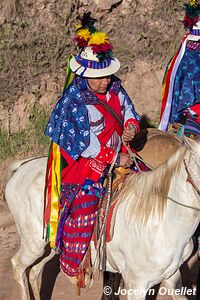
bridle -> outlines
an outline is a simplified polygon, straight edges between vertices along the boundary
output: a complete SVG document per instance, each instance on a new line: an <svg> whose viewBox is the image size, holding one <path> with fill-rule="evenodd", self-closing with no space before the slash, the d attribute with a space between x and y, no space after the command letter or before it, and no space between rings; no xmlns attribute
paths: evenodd
<svg viewBox="0 0 200 300"><path fill-rule="evenodd" d="M184 158L184 163L185 169L187 173L187 177L186 182L190 183L194 189L197 193L199 195L200 195L200 191L197 187L192 178L188 169L188 167L185 159ZM200 211L200 208L195 207L184 204L177 201L167 195L163 195L165 196L171 201L181 206L192 209L196 211Z"/></svg>
<svg viewBox="0 0 200 300"><path fill-rule="evenodd" d="M188 169L185 159L184 158L184 163L185 169L187 173L187 180L185 181L189 182L197 193L199 195L200 195L200 191L196 185L195 185L194 181L191 176Z"/></svg>
<svg viewBox="0 0 200 300"><path fill-rule="evenodd" d="M147 164L144 160L139 157L134 153L132 152L130 148L128 148L122 137L122 141L127 150L130 155L131 158L134 158L134 162L135 162L137 167L140 172L140 173L144 173L143 172L138 165L137 162L136 158L138 158L144 163L151 169L153 169L152 167ZM188 168L185 157L184 159L184 163L185 169L187 173L187 178L186 182L189 182L197 193L199 195L200 195L200 191L195 184L189 171ZM200 211L200 209L196 207L194 207L181 203L170 197L166 194L165 193L161 193L162 195L171 201L181 206L192 209L198 211ZM111 170L114 166L114 163L113 166L112 165Z"/></svg>

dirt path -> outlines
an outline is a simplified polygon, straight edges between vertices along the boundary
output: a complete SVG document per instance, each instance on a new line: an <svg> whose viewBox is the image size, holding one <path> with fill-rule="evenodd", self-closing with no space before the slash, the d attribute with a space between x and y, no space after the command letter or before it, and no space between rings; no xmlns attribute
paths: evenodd
<svg viewBox="0 0 200 300"><path fill-rule="evenodd" d="M101 289L102 283L101 278L94 283L93 288L86 293L83 291L80 297L76 295L74 287L70 283L61 272L58 275L59 269L58 261L56 257L45 267L43 277L43 283L41 292L42 300L73 300L100 299ZM15 253L19 246L19 241L18 236L15 225L13 225L6 227L0 227L0 246L1 244L0 253L0 300L16 300L20 299L20 296L18 287L14 280L12 272L10 259ZM57 278L54 277L57 276Z"/></svg>
<svg viewBox="0 0 200 300"><path fill-rule="evenodd" d="M59 259L55 258L47 264L44 270L42 280L41 299L44 300L89 300L87 299L95 300L100 299L101 294L102 290L102 279L100 278L95 280L94 284L91 290L87 292L83 291L80 297L76 295L74 288L64 276L62 273L59 273L59 267L58 260ZM18 248L19 244L18 234L17 234L15 225L7 225L0 228L0 298L2 300L16 300L20 299L19 291L18 287L13 278L10 260ZM196 258L196 256L194 256L190 259L189 263L182 268L183 274L183 278L184 286L191 288L195 286L197 274L199 263ZM163 296L159 295L156 300L169 300L172 298L168 296ZM189 300L194 300L195 298L193 295ZM148 297L151 299L155 299L155 297Z"/></svg>

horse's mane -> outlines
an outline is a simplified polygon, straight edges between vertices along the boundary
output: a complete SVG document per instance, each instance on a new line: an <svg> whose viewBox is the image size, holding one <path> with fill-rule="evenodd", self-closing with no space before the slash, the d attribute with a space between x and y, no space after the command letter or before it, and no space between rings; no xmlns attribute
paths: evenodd
<svg viewBox="0 0 200 300"><path fill-rule="evenodd" d="M183 159L186 153L186 146L181 146L171 157L160 166L155 169L154 170L136 175L131 175L127 182L124 193L122 195L123 202L126 198L127 220L137 219L141 224L146 223L150 215L157 212L160 217L163 215L163 212L167 202L167 197L169 190L172 177L180 172L181 167L183 163Z"/></svg>

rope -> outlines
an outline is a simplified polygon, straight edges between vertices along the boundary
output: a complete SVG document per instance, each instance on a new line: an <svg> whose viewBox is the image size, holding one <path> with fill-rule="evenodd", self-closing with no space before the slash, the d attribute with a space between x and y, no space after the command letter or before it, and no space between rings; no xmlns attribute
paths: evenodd
<svg viewBox="0 0 200 300"><path fill-rule="evenodd" d="M152 170L153 169L155 169L152 166L145 161L139 156L136 153L132 152L131 147L130 149L124 140L124 138L122 135L122 142L130 156L130 157L134 162L136 165L136 166L140 172L141 173L145 171L142 171L138 164L137 159L144 163L148 168Z"/></svg>
<svg viewBox="0 0 200 300"><path fill-rule="evenodd" d="M108 211L110 206L112 190L112 172L119 153L119 151L117 151L115 155L114 159L109 169L108 174L108 185L107 194L108 196L104 214L103 221L100 231L99 238L97 243L97 247L96 254L92 268L92 272L94 273L96 271L97 267L97 259L99 255L100 257L100 251L102 240L103 235L105 232L105 226L107 221ZM125 141L123 135L122 137L122 142L130 156L131 160L134 161L134 162L140 173L142 173L143 172L140 167L137 161L137 159L144 163L148 168L152 169L154 168L147 163L139 156L133 152L132 152L131 148L129 148ZM129 125L129 128L131 128L131 125ZM105 245L105 240L104 243Z"/></svg>
<svg viewBox="0 0 200 300"><path fill-rule="evenodd" d="M94 261L94 263L92 267L92 273L94 273L96 271L97 267L97 259L100 253L101 244L103 235L104 233L105 227L107 220L108 211L110 206L112 190L112 171L114 167L118 155L118 151L117 151L113 161L109 169L108 174L108 187L107 194L108 196L106 205L105 210L105 212L102 225L100 231L99 240L98 238L96 254Z"/></svg>
<svg viewBox="0 0 200 300"><path fill-rule="evenodd" d="M112 189L112 172L117 158L119 153L119 151L117 151L114 159L109 169L108 174L108 189L107 194L108 196L102 226L101 226L99 238L97 244L97 249L95 258L94 263L92 267L92 273L94 273L98 267L97 262L97 258L100 257L100 249L101 247L103 234L105 234L105 228L107 220L108 212L110 206ZM141 173L145 172L143 171L142 171L138 164L137 159L143 162L148 168L152 169L154 168L147 163L139 156L133 152L132 151L128 146L124 140L124 138L122 135L122 142L130 156L131 159L135 162L136 166L140 172ZM196 211L200 211L200 209L199 208L190 206L179 202L170 197L164 193L161 193L162 195L174 203L179 205ZM106 242L104 241L103 247L105 247Z"/></svg>
<svg viewBox="0 0 200 300"><path fill-rule="evenodd" d="M143 160L143 159L133 152L132 152L131 148L129 148L124 140L124 138L122 135L122 142L129 154L131 159L133 159L136 165L136 166L140 172L141 173L145 171L142 171L137 162L137 158L138 159L144 163L148 168L153 169L153 167L151 166ZM161 194L168 199L176 204L177 204L184 207L198 211L200 211L200 209L196 207L194 207L181 203L177 201L165 194L160 192L160 194ZM130 128L130 125L129 126Z"/></svg>
<svg viewBox="0 0 200 300"><path fill-rule="evenodd" d="M198 211L200 211L200 209L199 208L190 206L179 202L170 197L164 193L161 192L159 193L168 199L176 204L177 204L184 207L192 209Z"/></svg>
<svg viewBox="0 0 200 300"><path fill-rule="evenodd" d="M99 240L98 238L96 254L92 268L92 272L94 273L96 271L97 267L97 259L100 253L101 243L102 243L102 239L105 229L105 227L107 220L108 211L110 206L112 190L112 172L119 153L119 151L117 151L115 155L114 159L109 169L108 174L108 187L107 194L108 196L106 205L105 212L102 225L100 231ZM122 135L122 142L130 156L131 160L133 160L140 173L142 173L143 172L140 167L137 161L137 159L143 162L148 168L153 169L153 167L146 163L141 157L136 154L129 148L124 140L124 138ZM129 127L131 126L130 124Z"/></svg>

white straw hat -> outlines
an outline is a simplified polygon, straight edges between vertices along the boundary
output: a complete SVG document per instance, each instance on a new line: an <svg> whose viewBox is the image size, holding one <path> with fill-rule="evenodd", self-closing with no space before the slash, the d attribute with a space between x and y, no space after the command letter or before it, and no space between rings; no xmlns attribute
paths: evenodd
<svg viewBox="0 0 200 300"><path fill-rule="evenodd" d="M120 63L118 59L113 57L110 57L100 61L95 53L93 53L92 47L87 46L83 51L82 51L80 55L75 55L70 61L70 67L72 71L74 73L83 77L95 78L107 76L111 75L115 73L119 70L120 66Z"/></svg>

